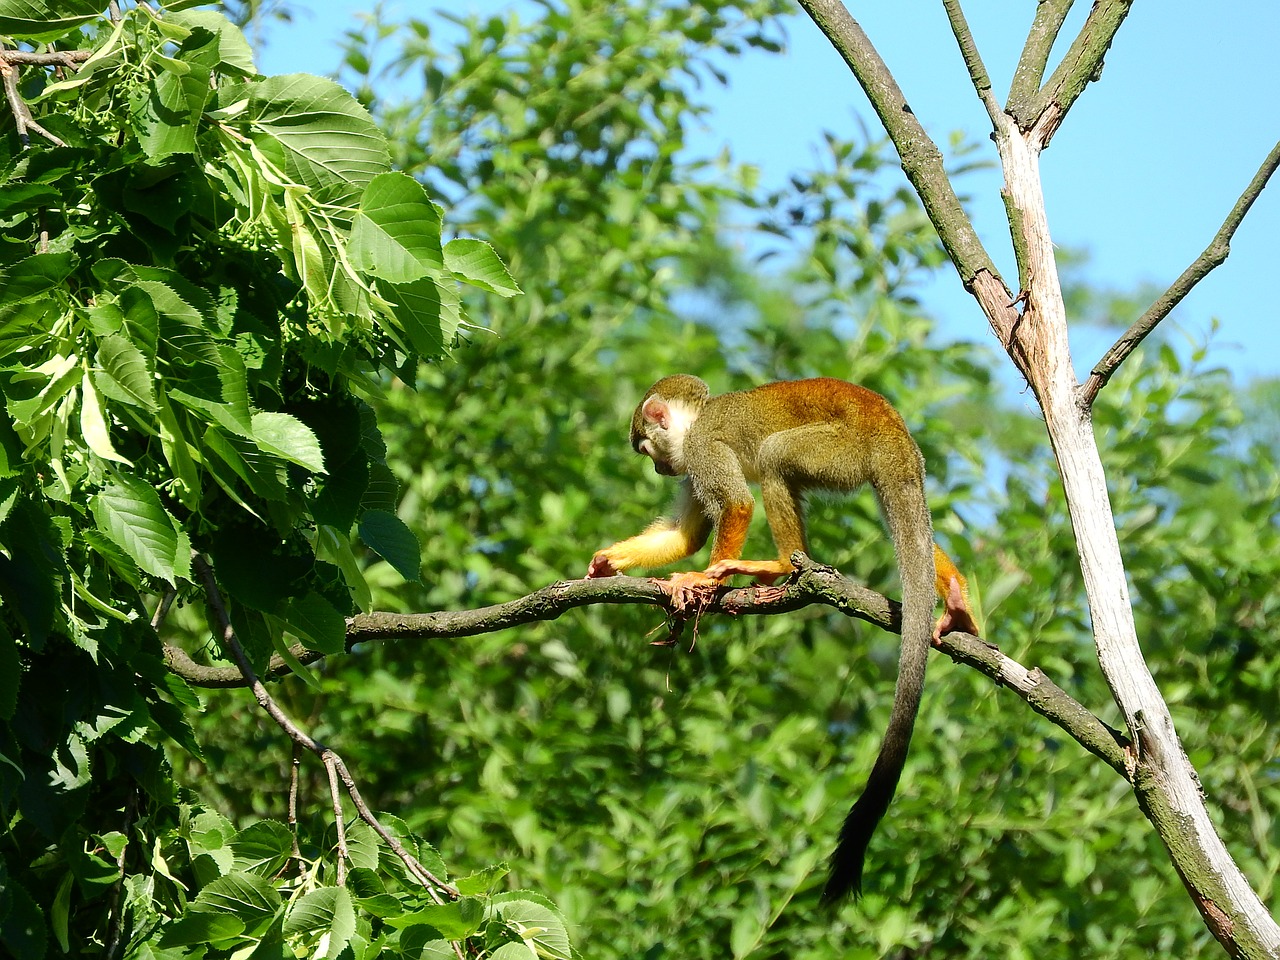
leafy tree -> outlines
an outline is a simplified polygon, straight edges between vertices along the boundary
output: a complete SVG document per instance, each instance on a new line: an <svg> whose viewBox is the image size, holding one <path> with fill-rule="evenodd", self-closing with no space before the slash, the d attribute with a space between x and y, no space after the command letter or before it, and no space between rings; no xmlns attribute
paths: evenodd
<svg viewBox="0 0 1280 960"><path fill-rule="evenodd" d="M0 872L0 941L17 958L81 948L114 956L267 950L424 950L463 939L497 957L536 942L553 956L570 953L563 924L542 897L505 894L480 902L499 870L451 885L443 862L398 821L382 822L364 806L341 758L281 717L296 742L320 755L334 785L338 857L321 833L265 819L240 830L184 795L166 767L164 741L200 755L186 715L200 700L172 667L200 667L156 637L174 602L199 616L248 679L275 655L293 663L286 636L329 654L344 649L346 617L370 596L351 533L411 580L418 577L418 543L394 513L395 487L369 401L396 372L410 380L421 360L440 357L471 322L457 295L457 281L507 297L519 291L490 246L473 239L441 240L440 212L417 181L390 170L388 144L363 108L334 82L306 76L259 77L243 35L218 13L137 8L103 17L95 3L11 4L0 6L0 30L31 48L0 53L11 115L0 144L4 204L0 370L6 417L0 420L0 605L0 799L6 826ZM361 819L345 831L337 779L343 779Z"/></svg>

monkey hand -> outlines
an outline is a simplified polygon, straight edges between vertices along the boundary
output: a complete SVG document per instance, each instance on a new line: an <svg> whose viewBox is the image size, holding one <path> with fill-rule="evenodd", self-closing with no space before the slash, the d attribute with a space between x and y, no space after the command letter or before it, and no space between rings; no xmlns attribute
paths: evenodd
<svg viewBox="0 0 1280 960"><path fill-rule="evenodd" d="M620 571L615 567L606 550L601 550L596 553L590 562L586 575L587 579L610 577L618 575Z"/></svg>
<svg viewBox="0 0 1280 960"><path fill-rule="evenodd" d="M722 584L721 579L702 571L674 573L666 583L671 594L673 608L678 612L696 612L710 601Z"/></svg>

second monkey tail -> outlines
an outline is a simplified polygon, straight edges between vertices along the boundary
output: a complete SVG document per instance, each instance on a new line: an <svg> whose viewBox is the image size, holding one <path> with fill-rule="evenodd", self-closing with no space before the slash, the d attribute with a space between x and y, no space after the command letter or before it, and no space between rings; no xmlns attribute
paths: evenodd
<svg viewBox="0 0 1280 960"><path fill-rule="evenodd" d="M916 716L921 700L932 633L935 598L935 572L931 521L924 496L922 476L891 486L876 485L876 491L896 552L902 586L901 643L898 675L891 715L879 753L862 792L845 819L830 864L830 873L822 895L822 903L830 907L850 894L860 897L865 857L872 836L891 803L907 757Z"/></svg>

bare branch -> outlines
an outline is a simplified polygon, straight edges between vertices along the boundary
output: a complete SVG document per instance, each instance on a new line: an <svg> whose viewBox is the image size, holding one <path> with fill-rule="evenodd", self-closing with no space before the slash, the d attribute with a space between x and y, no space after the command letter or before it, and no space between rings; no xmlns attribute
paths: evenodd
<svg viewBox="0 0 1280 960"><path fill-rule="evenodd" d="M361 818L378 833L437 902L443 902L441 893L455 899L459 896L457 889L428 872L380 822L364 802L343 760L337 753L304 732L279 708L258 677L235 633L224 604L213 571L202 556L193 553L193 567L205 588L208 602L220 629L223 644L237 664L244 681L251 689L259 704L286 733L294 743L317 755L324 763L330 776L339 840L339 877L344 878L345 837L340 804L333 778L335 774L341 779Z"/></svg>
<svg viewBox="0 0 1280 960"><path fill-rule="evenodd" d="M998 126L1001 109L993 94L990 79L960 5L959 0L942 0L953 32L958 43L972 83L994 126Z"/></svg>
<svg viewBox="0 0 1280 960"><path fill-rule="evenodd" d="M1050 53L1074 0L1039 0L1034 18L1014 75L1006 108L1007 112L1015 118L1022 129L1028 129L1035 123L1029 112L1040 86Z"/></svg>
<svg viewBox="0 0 1280 960"><path fill-rule="evenodd" d="M94 54L92 50L55 51L38 53L28 51L2 50L0 54L0 62L18 65L63 66L70 68L77 68Z"/></svg>
<svg viewBox="0 0 1280 960"><path fill-rule="evenodd" d="M871 103L898 151L904 172L919 196L966 289L971 289L975 277L981 272L998 273L965 212L944 170L941 153L911 110L890 71L862 29L839 0L799 0L801 6L828 38L849 66Z"/></svg>
<svg viewBox="0 0 1280 960"><path fill-rule="evenodd" d="M1089 83L1100 76L1105 55L1128 13L1133 0L1095 0L1085 23L1060 63L1024 115L1018 117L1020 128L1025 131L1038 126L1038 144L1041 149L1047 145L1071 107Z"/></svg>
<svg viewBox="0 0 1280 960"><path fill-rule="evenodd" d="M337 861L336 874L336 883L340 886L345 884L346 872L349 855L346 839L346 830L334 754L328 751L322 757L327 776L332 804L336 834Z"/></svg>
<svg viewBox="0 0 1280 960"><path fill-rule="evenodd" d="M170 588L163 595L157 605L150 622L152 630L158 632L166 619L177 594L175 589Z"/></svg>
<svg viewBox="0 0 1280 960"><path fill-rule="evenodd" d="M1093 368L1089 377L1080 389L1078 401L1082 410L1089 410L1099 393L1121 364L1143 340L1201 280L1227 259L1230 251L1230 242L1241 222L1280 164L1280 142L1277 142L1235 204L1208 246L1183 272L1178 278L1115 343Z"/></svg>
<svg viewBox="0 0 1280 960"><path fill-rule="evenodd" d="M46 130L34 120L27 105L21 96L17 86L18 71L8 57L0 56L0 78L3 82L6 99L15 122L20 141L25 149L30 146L29 130L33 130L57 146L66 146L64 142Z"/></svg>
<svg viewBox="0 0 1280 960"><path fill-rule="evenodd" d="M305 870L298 840L298 830L297 807L300 768L301 762L301 747L295 742L293 746L290 765L290 776L287 809L287 824L292 835L291 858L297 871L300 876Z"/></svg>

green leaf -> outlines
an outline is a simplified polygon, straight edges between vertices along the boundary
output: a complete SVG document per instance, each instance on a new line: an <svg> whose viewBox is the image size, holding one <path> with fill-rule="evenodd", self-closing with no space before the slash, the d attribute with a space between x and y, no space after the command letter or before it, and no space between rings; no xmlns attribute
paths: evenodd
<svg viewBox="0 0 1280 960"><path fill-rule="evenodd" d="M6 360L15 353L45 338L54 318L61 310L55 299L51 297L33 302L19 303L0 303L0 360Z"/></svg>
<svg viewBox="0 0 1280 960"><path fill-rule="evenodd" d="M49 186L37 184L15 182L6 184L0 194L0 217L11 217L22 212L51 206L60 199L60 193Z"/></svg>
<svg viewBox="0 0 1280 960"><path fill-rule="evenodd" d="M346 618L325 598L313 590L303 596L290 600L279 615L288 631L298 637L308 648L328 654L336 654L344 652L346 640Z"/></svg>
<svg viewBox="0 0 1280 960"><path fill-rule="evenodd" d="M137 478L121 475L90 500L90 508L98 529L134 559L144 572L174 584L179 541L173 521L151 485Z"/></svg>
<svg viewBox="0 0 1280 960"><path fill-rule="evenodd" d="M262 877L249 873L235 872L214 880L202 889L194 902L194 906L205 906L217 912L232 914L244 923L244 928L251 935L258 932L273 919L282 904L280 895L272 884Z"/></svg>
<svg viewBox="0 0 1280 960"><path fill-rule="evenodd" d="M497 895L492 899L493 906L502 919L513 926L537 952L540 957L553 958L570 958L573 954L566 923L554 906L545 898L529 891L517 891Z"/></svg>
<svg viewBox="0 0 1280 960"><path fill-rule="evenodd" d="M324 457L318 440L312 430L294 416L285 413L259 412L252 415L253 438L259 449L287 460L316 473L324 473Z"/></svg>
<svg viewBox="0 0 1280 960"><path fill-rule="evenodd" d="M293 834L285 824L270 820L262 820L247 827L232 839L230 845L235 857L235 867L242 871L250 871L258 875L269 877L275 874L291 854Z"/></svg>
<svg viewBox="0 0 1280 960"><path fill-rule="evenodd" d="M321 526L318 531L316 550L317 559L330 561L336 565L341 571L353 598L359 608L366 611L372 608L372 593L368 581L364 578L363 571L353 552L346 531L327 526Z"/></svg>
<svg viewBox="0 0 1280 960"><path fill-rule="evenodd" d="M459 940L474 934L483 922L485 913L483 902L476 898L464 897L458 900L442 904L423 904L413 911L401 917L387 920L391 926L401 928L425 924L437 930L447 939Z"/></svg>
<svg viewBox="0 0 1280 960"><path fill-rule="evenodd" d="M97 361L100 371L95 381L99 389L110 398L137 406L154 413L157 409L154 374L145 356L131 340L118 334L112 334L101 339L98 344Z"/></svg>
<svg viewBox="0 0 1280 960"><path fill-rule="evenodd" d="M80 735L73 733L53 753L53 768L49 776L49 782L60 791L69 792L87 784L91 778L90 760L86 744Z"/></svg>
<svg viewBox="0 0 1280 960"><path fill-rule="evenodd" d="M353 206L368 182L389 169L390 161L387 142L362 105L346 90L333 81L302 73L274 77L248 85L248 104L244 116L250 123L261 150L294 182L311 189L318 202Z"/></svg>
<svg viewBox="0 0 1280 960"><path fill-rule="evenodd" d="M432 278L423 279L403 284L384 283L379 285L379 292L394 309L394 316L404 334L405 346L425 360L442 356L457 334L459 323L456 294Z"/></svg>
<svg viewBox="0 0 1280 960"><path fill-rule="evenodd" d="M205 458L205 465L213 474L218 483L233 497L238 497L233 480L221 469L224 464L257 496L273 501L282 501L287 498L288 490L281 476L277 474L278 460L261 452L258 448L239 438L228 436L212 426L204 433L203 442L204 450L214 456Z"/></svg>
<svg viewBox="0 0 1280 960"><path fill-rule="evenodd" d="M73 253L37 253L0 270L0 302L9 305L23 302L46 296L49 292L62 285L78 264L79 258Z"/></svg>
<svg viewBox="0 0 1280 960"><path fill-rule="evenodd" d="M361 518L359 528L361 540L390 564L407 582L419 582L421 561L419 544L415 535L399 517L386 511L372 510L365 512Z"/></svg>
<svg viewBox="0 0 1280 960"><path fill-rule="evenodd" d="M185 74L171 70L163 70L136 91L132 105L132 117L139 143L150 162L157 163L177 154L192 154L196 152L197 120L210 93L209 70L184 64ZM157 58L162 63L177 64Z"/></svg>
<svg viewBox="0 0 1280 960"><path fill-rule="evenodd" d="M352 228L349 251L352 264L356 269L375 277L396 283L405 283L431 276L439 277L445 262L441 246L441 223L439 214L420 183L403 173L386 173L375 177L366 187Z"/></svg>
<svg viewBox="0 0 1280 960"><path fill-rule="evenodd" d="M492 891L496 883L510 872L509 866L505 862L491 866L479 872L464 878L460 878L454 881L454 885L463 896L484 896Z"/></svg>
<svg viewBox="0 0 1280 960"><path fill-rule="evenodd" d="M163 949L198 944L208 944L230 939L237 936L243 932L245 925L238 917L192 909L179 919L163 927L158 946Z"/></svg>
<svg viewBox="0 0 1280 960"><path fill-rule="evenodd" d="M216 35L218 57L216 67L230 68L241 73L251 75L256 74L252 48L241 30L217 10L193 10L175 11L172 4L166 6L165 23L191 29L204 29Z"/></svg>
<svg viewBox="0 0 1280 960"><path fill-rule="evenodd" d="M100 16L102 12L102 5L94 0L59 0L55 2L43 2L39 0L0 0L0 33L17 39L41 42L49 42L65 35Z"/></svg>
<svg viewBox="0 0 1280 960"><path fill-rule="evenodd" d="M89 371L85 370L81 385L81 409L80 424L82 435L88 448L100 458L132 466L132 462L117 452L111 442L109 429L102 408L101 399Z"/></svg>
<svg viewBox="0 0 1280 960"><path fill-rule="evenodd" d="M0 925L0 941L7 949L13 960L43 960L46 954L47 936L45 919L42 911L23 886L15 882L11 876L6 876L3 897L7 902L7 910Z"/></svg>
<svg viewBox="0 0 1280 960"><path fill-rule="evenodd" d="M284 934L326 932L330 934L331 943L344 943L349 940L355 929L355 912L349 891L345 888L325 887L307 892L290 906L284 924Z"/></svg>
<svg viewBox="0 0 1280 960"><path fill-rule="evenodd" d="M352 865L354 867L376 870L379 864L380 838L371 826L362 821L357 821L348 828L346 837L348 850Z"/></svg>
<svg viewBox="0 0 1280 960"><path fill-rule="evenodd" d="M445 266L457 279L507 298L523 293L491 245L484 241L466 238L458 238L449 242L444 249Z"/></svg>

